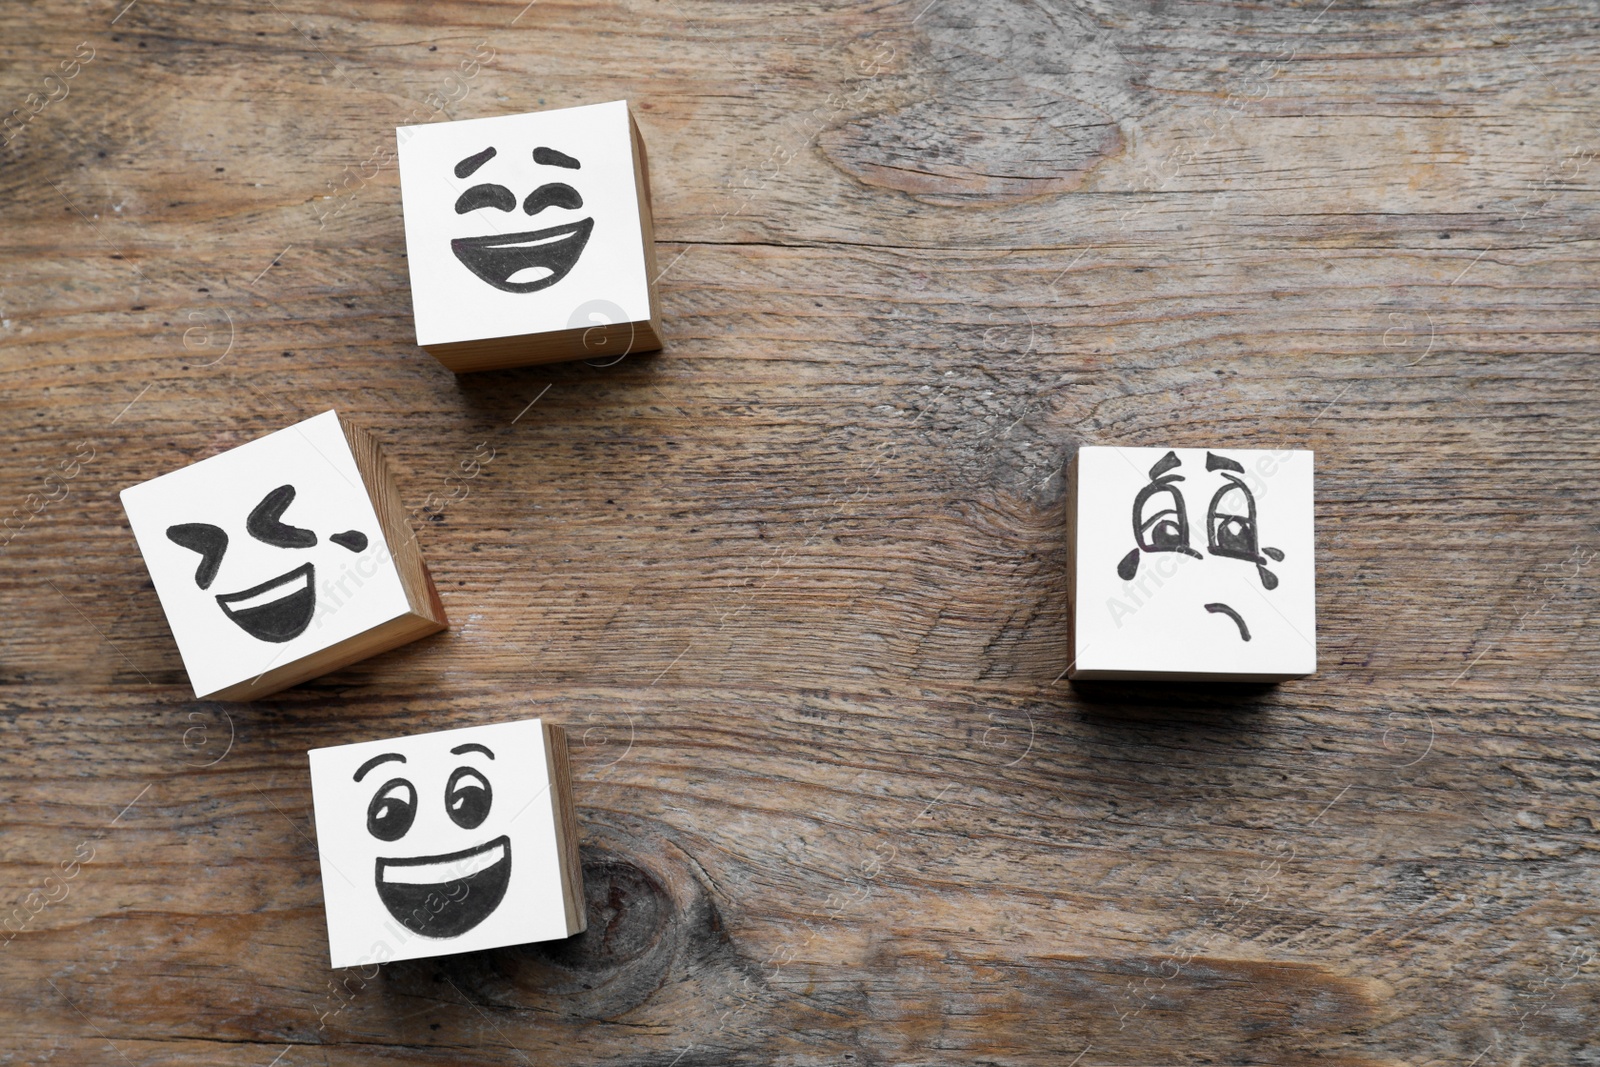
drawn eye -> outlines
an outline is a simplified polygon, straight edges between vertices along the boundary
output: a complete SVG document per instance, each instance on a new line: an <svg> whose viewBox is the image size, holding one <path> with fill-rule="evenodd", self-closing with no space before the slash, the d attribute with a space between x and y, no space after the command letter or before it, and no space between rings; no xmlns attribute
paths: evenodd
<svg viewBox="0 0 1600 1067"><path fill-rule="evenodd" d="M318 536L312 531L291 526L282 522L280 517L295 499L296 491L292 485L283 485L269 492L252 511L247 520L246 529L252 537L267 544L282 548L304 548L316 545Z"/></svg>
<svg viewBox="0 0 1600 1067"><path fill-rule="evenodd" d="M1238 556L1253 560L1256 555L1257 538L1251 496L1248 489L1242 485L1235 484L1223 488L1213 499L1208 515L1208 527L1213 552L1222 555Z"/></svg>
<svg viewBox="0 0 1600 1067"><path fill-rule="evenodd" d="M1280 549L1260 546L1256 504L1253 493L1236 475L1227 472L1234 469L1243 470L1234 461L1208 456L1208 468L1223 470L1226 483L1212 496L1207 515L1208 549L1212 555L1248 561L1255 564L1264 588L1270 591L1278 587L1279 579L1266 566L1268 558L1281 562L1285 556Z"/></svg>
<svg viewBox="0 0 1600 1067"><path fill-rule="evenodd" d="M455 205L455 212L460 215L484 207L491 207L508 212L514 210L517 204L514 194L504 186L493 184L480 184L467 189L458 199Z"/></svg>
<svg viewBox="0 0 1600 1067"><path fill-rule="evenodd" d="M395 778L385 783L374 797L368 808L367 826L369 833L380 840L392 842L404 836L413 824L416 812L416 792L411 783L403 778Z"/></svg>
<svg viewBox="0 0 1600 1067"><path fill-rule="evenodd" d="M468 767L460 767L453 772L447 783L445 801L449 818L464 829L473 829L482 824L487 817L492 801L492 789L486 778L476 770Z"/></svg>
<svg viewBox="0 0 1600 1067"><path fill-rule="evenodd" d="M1191 547L1185 501L1176 484L1183 480L1183 476L1169 473L1182 464L1175 452L1169 450L1149 471L1151 482L1139 491L1132 508L1132 523L1137 546L1118 562L1117 573L1125 581L1131 581L1137 574L1141 552L1179 552L1195 558L1202 558L1199 552Z"/></svg>
<svg viewBox="0 0 1600 1067"><path fill-rule="evenodd" d="M359 531L352 530L330 535L329 540L352 552L357 553L364 551L368 544L368 540L365 534Z"/></svg>
<svg viewBox="0 0 1600 1067"><path fill-rule="evenodd" d="M228 538L225 532L214 525L199 523L173 525L165 532L169 539L180 546L200 553L202 558L195 573L195 581L201 590L208 588L215 578L228 544Z"/></svg>
<svg viewBox="0 0 1600 1067"><path fill-rule="evenodd" d="M549 183L536 188L524 201L523 208L528 215L534 215L550 207L559 207L576 210L584 205L581 195L569 185L562 183Z"/></svg>
<svg viewBox="0 0 1600 1067"><path fill-rule="evenodd" d="M1175 485L1161 485L1141 500L1137 516L1137 535L1140 546L1147 551L1181 551L1188 547L1188 526L1185 501Z"/></svg>

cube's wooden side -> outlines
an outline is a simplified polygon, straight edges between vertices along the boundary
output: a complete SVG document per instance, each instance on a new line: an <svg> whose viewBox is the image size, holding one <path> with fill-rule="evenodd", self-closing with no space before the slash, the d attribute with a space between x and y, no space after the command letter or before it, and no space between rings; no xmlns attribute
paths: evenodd
<svg viewBox="0 0 1600 1067"><path fill-rule="evenodd" d="M570 757L564 728L544 722L545 746L563 892L568 936L584 931L587 927L587 914L581 861L578 848L578 834L570 768Z"/></svg>
<svg viewBox="0 0 1600 1067"><path fill-rule="evenodd" d="M1085 671L1073 676L1074 680L1089 681L1199 682L1203 683L1272 684L1307 676L1302 674L1267 673L1259 674L1240 674L1217 672L1105 671Z"/></svg>
<svg viewBox="0 0 1600 1067"><path fill-rule="evenodd" d="M601 357L612 351L643 352L659 350L663 345L656 323L650 320L582 327L541 334L423 346L426 351L448 369L458 374Z"/></svg>
<svg viewBox="0 0 1600 1067"><path fill-rule="evenodd" d="M226 701L249 701L259 699L438 632L444 625L408 613L310 655L270 670L254 679L203 695L198 698Z"/></svg>
<svg viewBox="0 0 1600 1067"><path fill-rule="evenodd" d="M635 175L649 299L649 337L654 343L648 348L638 348L639 352L662 348L662 331L657 286L659 272L656 258L653 219L653 204L646 146L630 105L628 112Z"/></svg>
<svg viewBox="0 0 1600 1067"><path fill-rule="evenodd" d="M341 416L340 423L383 531L391 555L399 572L412 614L434 625L421 636L447 628L448 623L443 604L423 558L415 534L407 520L398 488L383 456L380 444L372 434Z"/></svg>
<svg viewBox="0 0 1600 1067"><path fill-rule="evenodd" d="M1067 466L1066 508L1067 588L1068 609L1067 616L1067 650L1069 657L1067 675L1069 680L1079 677L1077 664L1080 650L1079 645L1080 634L1077 619L1078 598L1077 579L1079 472L1079 454L1075 451Z"/></svg>

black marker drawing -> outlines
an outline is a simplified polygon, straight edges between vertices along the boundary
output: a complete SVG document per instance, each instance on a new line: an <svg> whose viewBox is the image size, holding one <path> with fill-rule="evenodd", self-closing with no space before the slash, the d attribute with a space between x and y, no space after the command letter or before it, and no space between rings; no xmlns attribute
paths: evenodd
<svg viewBox="0 0 1600 1067"><path fill-rule="evenodd" d="M1279 549L1259 546L1254 495L1239 476L1244 472L1239 462L1207 452L1207 471L1221 471L1228 484L1219 489L1213 497L1208 510L1208 550L1213 555L1250 561L1255 563L1264 588L1271 590L1277 587L1279 579L1266 568L1267 560L1261 553L1275 561L1282 562L1284 555Z"/></svg>
<svg viewBox="0 0 1600 1067"><path fill-rule="evenodd" d="M215 599L225 614L248 634L260 640L276 643L286 642L300 635L309 625L314 615L315 601L315 566L308 562L277 577L245 590L230 594L218 594Z"/></svg>
<svg viewBox="0 0 1600 1067"><path fill-rule="evenodd" d="M415 819L417 798L415 789L410 782L402 778L396 778L385 782L373 799L368 809L367 828L374 837L387 842L398 840L408 832Z"/></svg>
<svg viewBox="0 0 1600 1067"><path fill-rule="evenodd" d="M1207 452L1206 471L1220 472L1226 483L1211 497L1206 522L1208 553L1213 556L1253 562L1265 590L1277 589L1280 579L1267 568L1268 560L1282 562L1284 554L1280 549L1260 546L1255 496L1241 477L1245 470L1239 462ZM1199 560L1205 557L1192 546L1186 501L1176 483L1183 481L1183 476L1169 473L1182 464L1174 451L1167 452L1149 471L1150 482L1139 490L1132 507L1132 527L1137 546L1118 562L1117 573L1123 581L1132 581L1137 574L1142 553L1177 552ZM1224 603L1204 604L1206 612L1226 614L1236 622L1243 641L1251 640L1247 625L1238 612Z"/></svg>
<svg viewBox="0 0 1600 1067"><path fill-rule="evenodd" d="M1118 573L1125 581L1133 579L1138 569L1140 552L1179 552L1201 559L1200 553L1191 547L1186 504L1175 483L1184 480L1182 476L1167 473L1182 463L1171 450L1149 472L1151 482L1140 490L1133 505L1133 529L1138 546L1119 562ZM1148 510L1147 505L1153 505L1156 510Z"/></svg>
<svg viewBox="0 0 1600 1067"><path fill-rule="evenodd" d="M508 213L516 208L516 196L504 186L487 184L480 184L471 187L460 196L455 205L455 213L462 214L484 207L492 207Z"/></svg>
<svg viewBox="0 0 1600 1067"><path fill-rule="evenodd" d="M492 286L503 291L517 293L535 292L555 284L570 272L586 244L593 226L592 218L577 223L543 230L476 238L460 238L452 240L452 250L460 261L477 276ZM531 269L543 269L549 273L532 280L519 282L510 280L516 275Z"/></svg>
<svg viewBox="0 0 1600 1067"><path fill-rule="evenodd" d="M532 216L550 207L558 207L576 210L583 206L581 195L571 186L564 183L549 183L541 186L528 195L523 204L524 213Z"/></svg>
<svg viewBox="0 0 1600 1067"><path fill-rule="evenodd" d="M534 162L541 165L547 165L577 170L581 168L580 162L574 158L554 149L542 146L534 149L533 154Z"/></svg>
<svg viewBox="0 0 1600 1067"><path fill-rule="evenodd" d="M511 875L510 836L502 835L481 846L443 855L400 860L376 859L375 875L378 894L388 911L409 930L423 936L442 939L458 937L479 925L494 912L504 897ZM461 876L454 872L470 867L472 872Z"/></svg>
<svg viewBox="0 0 1600 1067"><path fill-rule="evenodd" d="M446 787L446 802L447 812L452 821L464 829L474 829L481 824L487 816L492 802L492 789L486 778L475 769L462 766L452 773Z"/></svg>
<svg viewBox="0 0 1600 1067"><path fill-rule="evenodd" d="M316 591L314 563L307 562L241 591L214 595L222 613L255 639L273 643L289 642L307 629L315 615ZM268 492L249 514L244 525L248 534L257 541L281 549L307 549L318 545L317 533L285 523L281 518L297 496L295 487L287 483ZM230 541L222 528L208 523L187 523L170 526L165 533L172 542L202 555L194 577L199 589L208 589L216 578ZM351 530L332 535L328 540L352 552L364 552L369 542L364 532Z"/></svg>
<svg viewBox="0 0 1600 1067"><path fill-rule="evenodd" d="M352 530L330 535L329 540L354 553L359 553L365 550L368 544L367 536L359 531Z"/></svg>
<svg viewBox="0 0 1600 1067"><path fill-rule="evenodd" d="M1203 606L1207 612L1226 614L1236 623L1242 640L1247 642L1251 640L1250 633L1244 620L1237 611L1225 604L1219 603L1209 603Z"/></svg>
<svg viewBox="0 0 1600 1067"><path fill-rule="evenodd" d="M486 842L440 855L375 859L374 876L377 895L391 915L413 933L432 938L455 938L481 924L500 905L509 884L511 871L511 843L508 835L501 835ZM411 829L417 817L418 793L411 781L398 777L387 780L376 790L367 808L367 830L373 837L385 842L399 842ZM444 806L451 821L463 830L475 830L488 818L494 793L485 772L463 765L452 772L444 788ZM389 760L405 762L404 755L386 753L366 761L354 775L357 782L372 768ZM495 758L485 745L472 743L450 750L455 754L477 752Z"/></svg>
<svg viewBox="0 0 1600 1067"><path fill-rule="evenodd" d="M201 553L202 558L195 574L195 582L201 590L207 589L215 578L228 545L227 533L215 526L202 523L189 523L170 526L166 532L167 537L180 546Z"/></svg>
<svg viewBox="0 0 1600 1067"><path fill-rule="evenodd" d="M497 155L497 150L491 146L457 163L454 169L455 176L459 179L464 179L468 177L484 164L493 159Z"/></svg>
<svg viewBox="0 0 1600 1067"><path fill-rule="evenodd" d="M533 231L451 239L451 250L459 261L481 280L505 293L532 293L555 285L573 269L587 244L595 224L592 216L577 222ZM472 186L460 195L453 210L463 215L486 207L509 213L517 207L517 196L503 184L485 183ZM522 201L523 212L531 217L549 208L580 210L584 203L580 192L564 182L541 184ZM578 170L580 161L553 149L539 146L532 155L536 164ZM464 179L494 158L497 150L491 146L455 164L455 175Z"/></svg>
<svg viewBox="0 0 1600 1067"><path fill-rule="evenodd" d="M284 524L280 518L295 498L296 490L292 485L283 485L269 492L248 516L246 527L248 533L255 539L279 548L301 548L314 546L318 541L314 532Z"/></svg>

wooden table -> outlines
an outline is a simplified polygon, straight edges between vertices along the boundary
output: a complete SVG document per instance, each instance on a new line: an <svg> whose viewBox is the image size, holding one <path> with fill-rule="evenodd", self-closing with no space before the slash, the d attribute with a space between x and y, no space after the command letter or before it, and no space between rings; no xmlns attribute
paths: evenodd
<svg viewBox="0 0 1600 1067"><path fill-rule="evenodd" d="M841 6L681 1L326 4L96 3L9 4L0 15L6 134L0 271L3 569L0 1064L1568 1064L1600 1062L1600 712L1594 588L1600 562L1596 4L929 3ZM388 452L453 623L449 632L250 706L195 702L116 497L121 488L334 406L375 431ZM621 98L633 100L650 150L668 348L659 355L455 378L414 346L392 127ZM1318 451L1320 673L1276 688L1067 683L1062 464L1083 443L1306 447ZM591 927L571 942L330 973L304 750L334 743L535 714L571 729ZM482 444L495 456L474 479L459 468Z"/></svg>

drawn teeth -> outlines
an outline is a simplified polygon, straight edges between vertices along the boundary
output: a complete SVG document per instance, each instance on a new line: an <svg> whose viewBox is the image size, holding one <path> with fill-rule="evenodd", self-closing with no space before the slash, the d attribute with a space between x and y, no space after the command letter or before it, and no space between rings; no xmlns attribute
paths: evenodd
<svg viewBox="0 0 1600 1067"><path fill-rule="evenodd" d="M228 600L224 605L231 611L237 612L277 601L300 591L306 587L308 576L303 572L297 572L280 584L271 587L257 594L241 600Z"/></svg>
<svg viewBox="0 0 1600 1067"><path fill-rule="evenodd" d="M525 248L548 244L569 239L574 235L567 233L535 240L501 243L496 243L486 247L503 248Z"/></svg>
<svg viewBox="0 0 1600 1067"><path fill-rule="evenodd" d="M427 885L443 884L468 878L501 862L505 855L505 845L497 841L466 857L446 859L429 863L400 865L391 861L384 864L381 880L391 883Z"/></svg>

